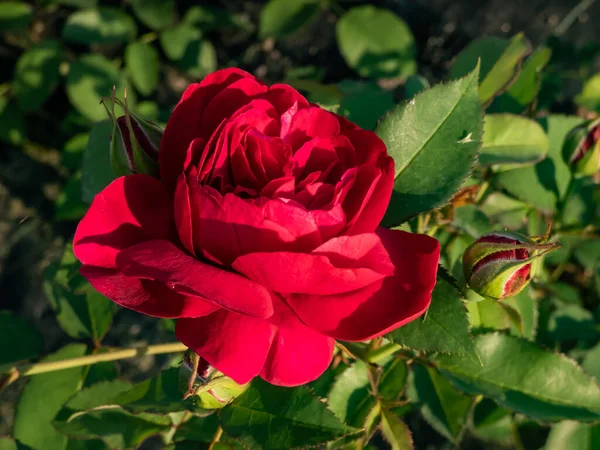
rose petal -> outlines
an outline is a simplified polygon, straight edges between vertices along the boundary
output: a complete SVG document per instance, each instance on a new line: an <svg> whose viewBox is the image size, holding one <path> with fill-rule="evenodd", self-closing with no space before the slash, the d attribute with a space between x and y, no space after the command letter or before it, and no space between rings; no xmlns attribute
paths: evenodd
<svg viewBox="0 0 600 450"><path fill-rule="evenodd" d="M353 185L343 200L344 209L348 218L348 225L347 234L357 234L373 231L380 223L388 207L394 183L394 160L388 156L385 144L374 133L364 130L345 131L347 137L351 140L356 152L356 156L360 165Z"/></svg>
<svg viewBox="0 0 600 450"><path fill-rule="evenodd" d="M88 211L77 227L74 239L74 253L82 263L100 267L115 268L115 258L120 250L149 239L167 239L173 228L173 210L172 201L160 181L145 175L132 175L116 179L95 197Z"/></svg>
<svg viewBox="0 0 600 450"><path fill-rule="evenodd" d="M334 115L318 107L309 107L311 108L301 109L294 115L287 135L283 136L285 142L290 144L293 149L297 150L306 142L314 138L329 138L337 135L340 130L340 124Z"/></svg>
<svg viewBox="0 0 600 450"><path fill-rule="evenodd" d="M302 206L279 199L272 200L262 197L255 199L244 199L232 194L221 195L210 187L194 185L194 180L188 179L194 226L194 244L197 252L202 248L226 265L231 264L239 255L259 251L276 251L281 250L310 251L321 243L319 230L311 215Z"/></svg>
<svg viewBox="0 0 600 450"><path fill-rule="evenodd" d="M268 253L264 252L247 254L239 257L233 262L233 268L253 280L275 291L282 293L298 293L320 295L328 295L353 291L369 285L393 273L393 266L377 259L383 257L389 259L377 237L360 235L332 239L322 248L318 248L311 254L284 252Z"/></svg>
<svg viewBox="0 0 600 450"><path fill-rule="evenodd" d="M292 87L284 84L275 84L270 86L268 92L267 92L259 96L270 102L276 109L279 115L282 116L296 104L296 110L305 108L309 106L309 102L305 98L305 97Z"/></svg>
<svg viewBox="0 0 600 450"><path fill-rule="evenodd" d="M264 365L277 329L276 326L267 321L245 316L224 310L219 310L207 316L196 319L181 319L176 322L176 335L179 340L207 361L214 367L240 384L244 384L260 373Z"/></svg>
<svg viewBox="0 0 600 450"><path fill-rule="evenodd" d="M193 229L192 214L190 202L189 191L186 175L182 173L179 177L175 192L174 211L174 217L176 226L180 240L183 245L190 254L197 256L194 250L193 235Z"/></svg>
<svg viewBox="0 0 600 450"><path fill-rule="evenodd" d="M179 293L187 295L198 296L223 308L256 317L266 318L273 314L271 295L265 288L241 276L202 262L184 253L168 241L156 240L141 243L120 252L117 258L117 264L124 274L128 276L157 280Z"/></svg>
<svg viewBox="0 0 600 450"><path fill-rule="evenodd" d="M170 189L174 189L179 175L183 170L188 148L193 139L199 137L208 138L216 126L207 131L201 127L202 118L205 110L213 98L228 86L243 78L253 78L251 74L237 68L230 68L214 72L207 76L199 83L190 85L186 90L170 117L161 141L159 156L161 178Z"/></svg>
<svg viewBox="0 0 600 450"><path fill-rule="evenodd" d="M331 338L312 330L301 323L291 310L282 301L277 301L274 316L268 320L277 325L277 332L274 338L266 361L260 375L264 379L270 383L282 386L295 386L305 384L318 378L327 368L332 360L335 341Z"/></svg>
<svg viewBox="0 0 600 450"><path fill-rule="evenodd" d="M200 126L208 133L212 132L224 118L230 117L239 109L250 102L255 97L267 91L268 87L254 77L250 77L240 79L229 85L218 93L210 102L203 113Z"/></svg>
<svg viewBox="0 0 600 450"><path fill-rule="evenodd" d="M151 316L165 318L178 318L183 317L192 318L204 316L216 311L219 307L200 298L179 294L168 288L158 281L135 278L126 276L117 269L109 269L83 265L80 270L81 274L87 279L95 289L116 303L126 308Z"/></svg>
<svg viewBox="0 0 600 450"><path fill-rule="evenodd" d="M343 294L329 295L292 295L287 298L287 302L305 324L309 327L337 339L352 341L362 341L382 335L420 316L429 306L431 299L431 293L435 285L440 248L437 241L425 235L417 235L395 230L389 230L379 227L377 231L395 267L394 274L356 291Z"/></svg>

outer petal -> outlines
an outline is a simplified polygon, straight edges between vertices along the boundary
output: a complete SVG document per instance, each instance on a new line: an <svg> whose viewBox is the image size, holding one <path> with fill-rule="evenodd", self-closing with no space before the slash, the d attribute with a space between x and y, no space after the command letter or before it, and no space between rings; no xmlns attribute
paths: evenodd
<svg viewBox="0 0 600 450"><path fill-rule="evenodd" d="M149 239L167 239L172 231L173 221L173 211L172 200L158 180L145 175L132 175L116 179L96 196L90 208L77 227L74 239L74 252L78 259L85 264L102 267L115 268L116 255L121 250Z"/></svg>
<svg viewBox="0 0 600 450"><path fill-rule="evenodd" d="M310 329L300 322L287 305L282 302L276 302L276 312L270 320L277 325L277 331L263 369L259 375L270 383L282 386L294 386L307 383L319 377L327 369L332 359L335 340Z"/></svg>
<svg viewBox="0 0 600 450"><path fill-rule="evenodd" d="M344 209L348 217L348 234L355 234L373 231L380 223L389 204L394 182L394 160L387 155L387 150L383 141L372 132L365 130L348 130L345 134L351 141L355 149L357 159L360 164L355 182L344 200Z"/></svg>
<svg viewBox="0 0 600 450"><path fill-rule="evenodd" d="M395 267L394 274L357 291L334 295L293 295L287 298L288 303L304 323L309 327L337 339L352 341L359 341L374 338L413 320L422 314L429 306L431 299L431 293L435 284L440 250L438 241L427 236L389 230L379 227L377 231Z"/></svg>
<svg viewBox="0 0 600 450"><path fill-rule="evenodd" d="M234 269L260 284L280 293L298 293L320 295L337 294L357 290L373 283L393 273L394 269L378 238L373 235L361 235L357 236L334 238L310 254L283 252L265 252L248 254L237 258L233 264Z"/></svg>
<svg viewBox="0 0 600 450"><path fill-rule="evenodd" d="M265 288L241 276L202 262L184 253L168 241L160 240L144 242L120 252L117 258L117 264L126 276L157 280L181 294L200 297L221 307L244 314L256 317L266 318L273 314L271 295Z"/></svg>
<svg viewBox="0 0 600 450"><path fill-rule="evenodd" d="M186 90L178 104L175 108L167 124L161 143L159 158L162 179L170 188L174 189L177 178L184 168L184 163L188 147L193 139L202 136L201 121L208 104L224 89L228 86L243 78L254 78L251 74L239 69L230 68L217 71L207 76L199 83L190 85ZM207 139L210 134L211 129L205 137Z"/></svg>
<svg viewBox="0 0 600 450"><path fill-rule="evenodd" d="M240 384L247 383L262 370L277 330L276 326L264 320L249 317L224 310L220 310L212 314L198 319L181 319L176 322L176 335L179 340L206 360L213 366Z"/></svg>
<svg viewBox="0 0 600 450"><path fill-rule="evenodd" d="M94 288L107 297L123 307L134 310L147 315L165 318L172 318L187 317L191 318L204 316L218 310L218 306L196 297L179 294L168 288L158 281L128 277L116 269L107 269L84 265L80 270L81 274L88 279Z"/></svg>

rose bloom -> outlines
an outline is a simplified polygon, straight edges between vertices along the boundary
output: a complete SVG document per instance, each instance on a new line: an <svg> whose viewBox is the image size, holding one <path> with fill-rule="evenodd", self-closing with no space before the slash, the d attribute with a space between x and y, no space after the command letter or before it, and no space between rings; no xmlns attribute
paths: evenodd
<svg viewBox="0 0 600 450"><path fill-rule="evenodd" d="M429 306L439 258L439 242L429 237L378 227L388 205L394 182L394 164L383 143L375 134L313 104L288 85L269 86L242 70L225 68L188 87L169 120L159 149L160 180L141 174L118 178L97 195L74 236L74 253L83 264L81 272L97 290L121 306L155 317L177 318L176 333L179 340L237 383L246 383L257 375L274 385L293 386L315 380L333 360L334 340L361 341L380 336L420 316Z"/></svg>

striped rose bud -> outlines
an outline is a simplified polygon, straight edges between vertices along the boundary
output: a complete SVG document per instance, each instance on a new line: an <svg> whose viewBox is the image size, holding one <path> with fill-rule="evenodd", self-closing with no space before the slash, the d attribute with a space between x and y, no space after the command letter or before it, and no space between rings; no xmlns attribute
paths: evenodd
<svg viewBox="0 0 600 450"><path fill-rule="evenodd" d="M161 141L164 131L157 125L150 121L144 119L138 115L129 111L125 96L125 104L116 98L113 93L111 109L105 106L113 125L110 142L110 159L113 170L117 176L136 174L146 174L159 179L158 155ZM119 104L125 110L125 115L116 118L114 110L115 104Z"/></svg>
<svg viewBox="0 0 600 450"><path fill-rule="evenodd" d="M495 299L503 299L516 295L530 282L532 275L535 271L535 264L540 256L559 247L559 243L546 243L549 235L531 238L516 233L506 232L495 232L483 236L465 250L463 257L463 269L466 281L471 289L482 296Z"/></svg>
<svg viewBox="0 0 600 450"><path fill-rule="evenodd" d="M564 160L570 166L573 173L578 175L589 176L597 172L600 168L600 118L593 121L589 121L576 127L568 133L565 139L562 150Z"/></svg>
<svg viewBox="0 0 600 450"><path fill-rule="evenodd" d="M185 354L180 366L180 370L179 374L181 391L183 391L183 399L192 398L196 405L204 409L217 409L222 408L239 396L247 389L248 384L240 385L235 382L214 368L205 360L200 357L189 349Z"/></svg>

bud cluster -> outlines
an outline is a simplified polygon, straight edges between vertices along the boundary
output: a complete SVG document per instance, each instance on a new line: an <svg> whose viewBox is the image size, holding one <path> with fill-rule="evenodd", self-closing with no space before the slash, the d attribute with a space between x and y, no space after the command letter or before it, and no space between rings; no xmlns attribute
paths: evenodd
<svg viewBox="0 0 600 450"><path fill-rule="evenodd" d="M240 385L235 382L214 368L205 360L200 357L189 349L185 354L180 366L179 379L180 377L180 388L184 395L184 399L192 397L198 406L205 409L217 409L222 408L239 396L247 389L248 384Z"/></svg>
<svg viewBox="0 0 600 450"><path fill-rule="evenodd" d="M150 121L143 119L138 115L129 111L125 94L123 103L117 99L113 90L110 110L104 102L103 102L113 126L110 143L110 159L113 170L117 176L136 174L146 174L158 178L159 174L158 159L160 144L164 131L157 125ZM115 113L115 103L123 108L125 115L117 117Z"/></svg>
<svg viewBox="0 0 600 450"><path fill-rule="evenodd" d="M589 176L595 174L600 168L600 118L593 121L588 121L570 131L565 140L562 151L564 160L571 168L576 175Z"/></svg>
<svg viewBox="0 0 600 450"><path fill-rule="evenodd" d="M465 250L463 257L463 271L469 287L482 296L495 299L504 299L518 294L529 282L535 272L535 265L540 256L559 247L558 243L546 243L549 235L531 238L516 233L506 232L496 232L483 236Z"/></svg>

